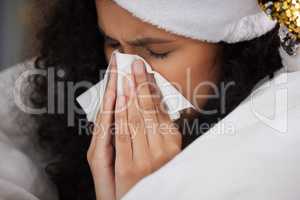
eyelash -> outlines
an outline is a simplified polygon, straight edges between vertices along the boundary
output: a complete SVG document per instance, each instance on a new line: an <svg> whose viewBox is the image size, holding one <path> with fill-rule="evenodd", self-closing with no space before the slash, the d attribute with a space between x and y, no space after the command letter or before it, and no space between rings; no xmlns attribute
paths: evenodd
<svg viewBox="0 0 300 200"><path fill-rule="evenodd" d="M156 53L150 50L146 50L150 53L150 55L158 59L164 59L168 57L169 53L170 52L162 53Z"/></svg>
<svg viewBox="0 0 300 200"><path fill-rule="evenodd" d="M148 49L146 50L149 52L150 56L151 56L157 59L163 59L167 58L170 52L162 53L156 53ZM107 44L112 48L118 48L119 45L117 44Z"/></svg>

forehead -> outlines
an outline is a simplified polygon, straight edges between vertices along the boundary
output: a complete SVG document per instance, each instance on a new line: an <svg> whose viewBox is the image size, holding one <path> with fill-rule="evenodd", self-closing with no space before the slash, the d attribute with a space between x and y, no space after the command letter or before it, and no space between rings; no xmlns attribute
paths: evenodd
<svg viewBox="0 0 300 200"><path fill-rule="evenodd" d="M129 12L119 6L111 0L96 0L96 4L98 17L98 23L102 30L104 30L106 34L113 38L117 38L122 35L125 37L130 37L156 35L162 36L170 38L179 39L179 36L167 32L141 20L135 17Z"/></svg>

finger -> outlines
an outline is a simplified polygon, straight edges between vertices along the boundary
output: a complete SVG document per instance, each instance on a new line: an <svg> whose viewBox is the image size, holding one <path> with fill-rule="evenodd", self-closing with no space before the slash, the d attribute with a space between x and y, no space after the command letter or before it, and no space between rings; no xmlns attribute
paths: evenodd
<svg viewBox="0 0 300 200"><path fill-rule="evenodd" d="M144 122L143 118L138 108L138 100L136 94L134 90L134 85L133 76L130 76L130 80L128 82L128 79L124 79L124 87L125 95L129 98L127 106L128 106L127 117L128 115L128 128L130 132L132 139L132 148L133 160L142 160L146 159L149 155L149 149L145 131Z"/></svg>
<svg viewBox="0 0 300 200"><path fill-rule="evenodd" d="M112 112L114 108L116 93L116 75L112 72L116 69L116 64L114 56L113 57L108 70L109 76L108 86L107 86L101 107L98 112L94 126L93 134L92 139L88 153L88 159L91 170L93 176L96 194L98 198L105 199L112 199L115 193L114 180L113 172L111 167L113 166L113 149L112 145L109 145L111 140L111 126L113 118ZM108 188L98 187L105 184Z"/></svg>
<svg viewBox="0 0 300 200"><path fill-rule="evenodd" d="M105 94L100 108L97 114L96 121L95 120L93 135L91 143L90 148L95 151L96 146L98 145L98 151L102 151L100 150L105 147L111 143L111 126L113 118L113 112L115 104L116 98L116 86L117 82L116 63L115 57L113 54L112 59L112 61L109 67L109 78L106 90L105 89Z"/></svg>
<svg viewBox="0 0 300 200"><path fill-rule="evenodd" d="M138 101L142 111L143 115L144 122L146 130L146 134L150 151L153 156L161 156L162 153L163 155L163 140L162 136L158 130L159 124L156 113L157 113L157 111L153 101L153 99L151 91L151 87L150 85L151 83L148 78L149 74L146 71L144 64L140 59L139 61L135 62L133 66L134 72L136 89L137 93Z"/></svg>
<svg viewBox="0 0 300 200"><path fill-rule="evenodd" d="M160 90L154 78L154 76L155 75L151 74L148 77L149 82L150 80L150 90L152 94L152 98L155 106L158 112L162 112L160 114L163 116L158 116L166 119L164 120L170 120L167 110L167 108L163 101L163 98Z"/></svg>
<svg viewBox="0 0 300 200"><path fill-rule="evenodd" d="M166 143L170 142L178 144L181 146L182 135L181 135L177 125L173 123L168 114L167 111L166 107L162 101L163 98L161 93L155 81L154 76L149 76L149 79L151 83L151 90L154 95L153 96L154 105L156 106L158 111L157 113L157 117L160 124L163 124L163 126L160 126L159 131L163 136L165 144L165 146L169 146Z"/></svg>
<svg viewBox="0 0 300 200"><path fill-rule="evenodd" d="M157 110L156 115L159 123L170 123L172 122L167 112L166 106L164 104L162 100L163 98L161 93L156 83L153 75L149 75L148 77L150 84L150 89L152 94L152 98L154 103L155 109Z"/></svg>
<svg viewBox="0 0 300 200"><path fill-rule="evenodd" d="M128 129L127 110L126 106L126 96L118 96L116 105L115 116L115 127L116 132L115 137L116 159L116 165L120 163L127 163L132 160L132 149L131 138L130 133Z"/></svg>
<svg viewBox="0 0 300 200"><path fill-rule="evenodd" d="M137 94L138 100L141 110L143 114L155 114L155 112L151 94L149 85L148 74L146 71L144 64L142 61L143 60L138 60L133 63L133 67L134 77L136 89L135 89Z"/></svg>

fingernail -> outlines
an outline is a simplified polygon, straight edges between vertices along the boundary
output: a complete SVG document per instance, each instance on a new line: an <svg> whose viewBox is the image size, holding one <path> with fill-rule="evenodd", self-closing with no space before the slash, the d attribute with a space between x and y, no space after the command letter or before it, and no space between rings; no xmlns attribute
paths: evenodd
<svg viewBox="0 0 300 200"><path fill-rule="evenodd" d="M135 62L134 60L133 69L133 70L135 74L142 74L144 71L144 65L142 60L136 60Z"/></svg>
<svg viewBox="0 0 300 200"><path fill-rule="evenodd" d="M132 78L129 76L127 79L128 88L131 89L135 88L133 86L133 83L134 85Z"/></svg>
<svg viewBox="0 0 300 200"><path fill-rule="evenodd" d="M120 95L119 97L118 95L117 102L117 107L118 109L122 109L126 102L126 97L124 95Z"/></svg>
<svg viewBox="0 0 300 200"><path fill-rule="evenodd" d="M126 91L131 88L132 88L132 82L129 75L127 75L127 76L123 78L122 83L123 83L123 87L124 91Z"/></svg>

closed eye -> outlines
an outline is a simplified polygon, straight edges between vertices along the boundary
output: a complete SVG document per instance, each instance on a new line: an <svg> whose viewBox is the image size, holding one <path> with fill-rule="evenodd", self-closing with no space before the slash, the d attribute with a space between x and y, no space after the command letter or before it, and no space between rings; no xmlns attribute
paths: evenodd
<svg viewBox="0 0 300 200"><path fill-rule="evenodd" d="M156 59L163 59L167 57L171 51L163 53L159 53L152 50L144 46L140 46L143 47L145 49L146 49L150 56L155 58ZM105 38L105 44L114 49L116 49L120 47L120 43L112 38L106 35L104 36Z"/></svg>
<svg viewBox="0 0 300 200"><path fill-rule="evenodd" d="M151 56L156 58L159 59L163 59L167 58L170 52L162 53L157 53L149 49L147 49Z"/></svg>

